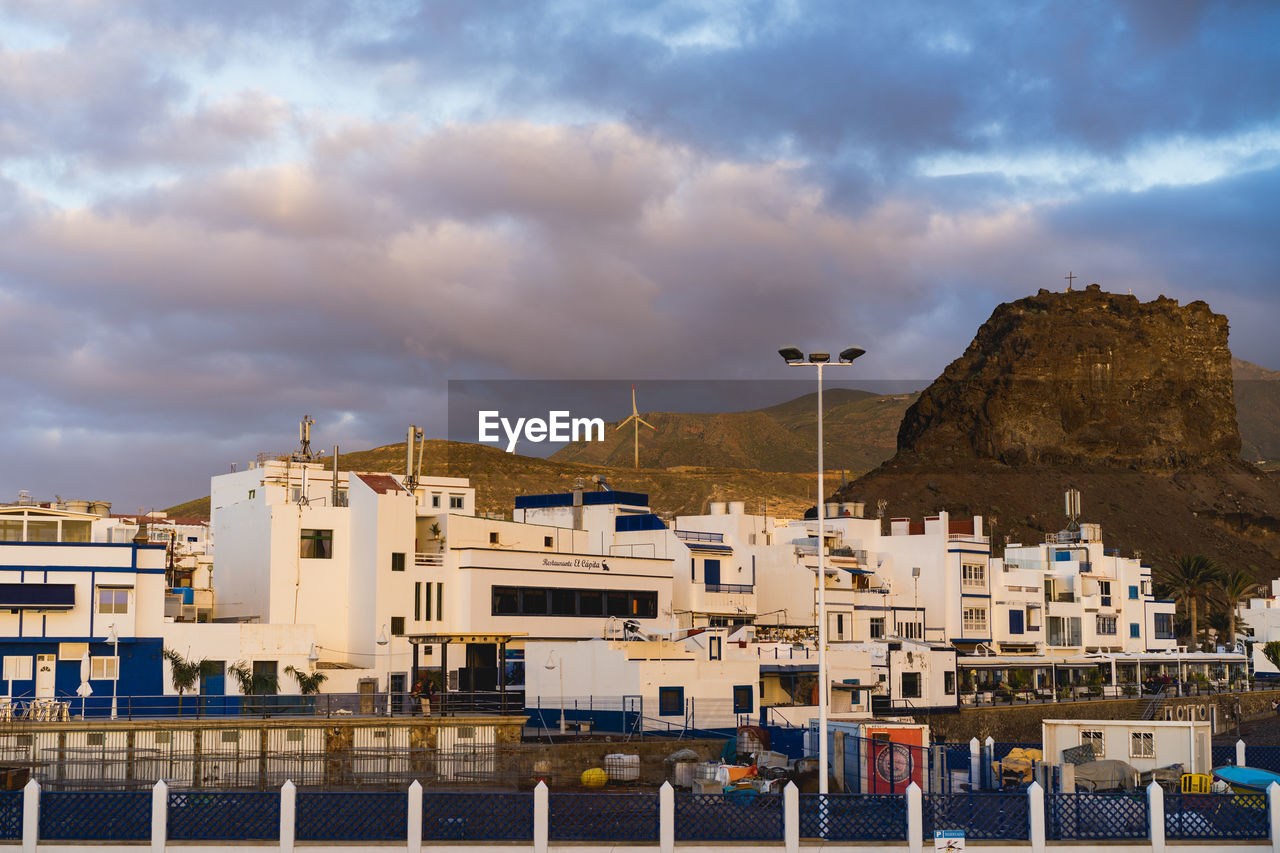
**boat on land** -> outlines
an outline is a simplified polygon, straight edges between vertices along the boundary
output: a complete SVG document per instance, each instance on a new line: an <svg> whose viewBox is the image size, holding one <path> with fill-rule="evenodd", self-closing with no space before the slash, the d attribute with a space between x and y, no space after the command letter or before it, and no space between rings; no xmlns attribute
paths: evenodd
<svg viewBox="0 0 1280 853"><path fill-rule="evenodd" d="M1251 794L1265 794L1268 788L1273 782L1280 783L1280 773L1264 770L1259 768L1228 765L1213 769L1213 775L1230 785L1234 793Z"/></svg>

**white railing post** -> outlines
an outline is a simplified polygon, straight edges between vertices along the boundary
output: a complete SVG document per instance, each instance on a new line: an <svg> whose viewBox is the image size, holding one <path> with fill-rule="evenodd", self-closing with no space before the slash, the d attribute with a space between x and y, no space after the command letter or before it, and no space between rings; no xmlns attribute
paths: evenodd
<svg viewBox="0 0 1280 853"><path fill-rule="evenodd" d="M1163 795L1163 789L1154 780L1147 788L1149 803L1149 831L1152 853L1164 853L1166 844L1165 833L1165 819Z"/></svg>
<svg viewBox="0 0 1280 853"><path fill-rule="evenodd" d="M1029 839L1033 853L1043 853L1046 846L1045 799L1045 790L1037 781L1033 781L1028 787L1027 792L1029 803Z"/></svg>
<svg viewBox="0 0 1280 853"><path fill-rule="evenodd" d="M800 840L799 790L793 782L788 782L783 792L784 815L783 819L785 848L788 853L798 853Z"/></svg>
<svg viewBox="0 0 1280 853"><path fill-rule="evenodd" d="M1236 765L1240 767L1246 766L1246 743L1242 740L1238 739L1235 746L1236 748Z"/></svg>
<svg viewBox="0 0 1280 853"><path fill-rule="evenodd" d="M152 790L151 813L151 848L154 853L163 853L166 847L167 837L168 785L162 780L158 780Z"/></svg>
<svg viewBox="0 0 1280 853"><path fill-rule="evenodd" d="M539 781L534 790L533 839L533 853L547 853L549 842L549 790L544 781Z"/></svg>
<svg viewBox="0 0 1280 853"><path fill-rule="evenodd" d="M407 836L407 853L420 853L423 845L423 788L418 780L414 780L409 787L408 791Z"/></svg>
<svg viewBox="0 0 1280 853"><path fill-rule="evenodd" d="M23 853L35 853L37 847L39 834L40 786L36 779L32 779L24 786L23 809L23 824L22 845Z"/></svg>
<svg viewBox="0 0 1280 853"><path fill-rule="evenodd" d="M923 853L923 817L922 794L921 788L914 781L906 788L907 831L909 850L913 853Z"/></svg>
<svg viewBox="0 0 1280 853"><path fill-rule="evenodd" d="M664 782L659 792L659 836L661 853L674 853L675 847L675 794L674 789L669 782Z"/></svg>
<svg viewBox="0 0 1280 853"><path fill-rule="evenodd" d="M1267 787L1267 804L1269 824L1269 836L1273 853L1280 853L1280 784L1273 782Z"/></svg>
<svg viewBox="0 0 1280 853"><path fill-rule="evenodd" d="M279 848L282 853L291 853L294 849L296 833L296 787L291 780L287 780L280 788L280 841Z"/></svg>
<svg viewBox="0 0 1280 853"><path fill-rule="evenodd" d="M980 746L979 740L975 737L971 739L969 746L970 752L970 791L977 791L981 789L981 769Z"/></svg>

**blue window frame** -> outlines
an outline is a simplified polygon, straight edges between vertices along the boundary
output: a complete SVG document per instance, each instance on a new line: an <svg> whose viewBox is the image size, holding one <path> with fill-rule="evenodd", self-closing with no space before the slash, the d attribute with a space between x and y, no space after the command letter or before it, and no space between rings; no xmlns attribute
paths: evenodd
<svg viewBox="0 0 1280 853"><path fill-rule="evenodd" d="M709 660L720 660L722 651L722 642L720 637L714 636L709 639L709 644L708 648L709 654Z"/></svg>
<svg viewBox="0 0 1280 853"><path fill-rule="evenodd" d="M1130 638L1134 638L1136 639L1141 637L1141 629L1139 623L1130 623Z"/></svg>
<svg viewBox="0 0 1280 853"><path fill-rule="evenodd" d="M659 705L658 712L660 716L684 716L684 687L659 687L658 695Z"/></svg>
<svg viewBox="0 0 1280 853"><path fill-rule="evenodd" d="M1128 588L1128 598L1131 600L1137 600L1139 597L1139 586L1135 585L1130 585Z"/></svg>
<svg viewBox="0 0 1280 853"><path fill-rule="evenodd" d="M733 706L735 714L749 714L754 712L753 691L751 685L736 685L733 689Z"/></svg>
<svg viewBox="0 0 1280 853"><path fill-rule="evenodd" d="M1024 612L1020 609L1013 609L1009 611L1009 632L1012 634L1024 634Z"/></svg>

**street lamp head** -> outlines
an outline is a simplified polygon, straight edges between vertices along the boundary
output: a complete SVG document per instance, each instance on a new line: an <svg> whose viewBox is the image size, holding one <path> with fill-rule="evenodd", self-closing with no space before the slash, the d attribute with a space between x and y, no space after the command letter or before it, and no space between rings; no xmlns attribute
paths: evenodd
<svg viewBox="0 0 1280 853"><path fill-rule="evenodd" d="M803 356L802 351L797 347L791 346L787 346L779 349L779 353L788 364L793 364L803 361Z"/></svg>
<svg viewBox="0 0 1280 853"><path fill-rule="evenodd" d="M380 631L379 635L376 641L378 645L383 646L388 644L387 630L385 624Z"/></svg>
<svg viewBox="0 0 1280 853"><path fill-rule="evenodd" d="M849 364L857 358L865 354L865 349L855 346L844 349L839 355L839 362L845 364Z"/></svg>
<svg viewBox="0 0 1280 853"><path fill-rule="evenodd" d="M830 353L819 351L809 353L809 362L815 364L823 364L830 361Z"/></svg>

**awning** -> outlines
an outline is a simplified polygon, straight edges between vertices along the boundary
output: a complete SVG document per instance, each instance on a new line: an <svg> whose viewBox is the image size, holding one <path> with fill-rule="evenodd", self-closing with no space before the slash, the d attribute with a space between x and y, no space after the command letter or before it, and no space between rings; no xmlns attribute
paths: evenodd
<svg viewBox="0 0 1280 853"><path fill-rule="evenodd" d="M18 610L23 609L64 610L73 608L75 604L75 585L56 583L0 583L0 609Z"/></svg>

